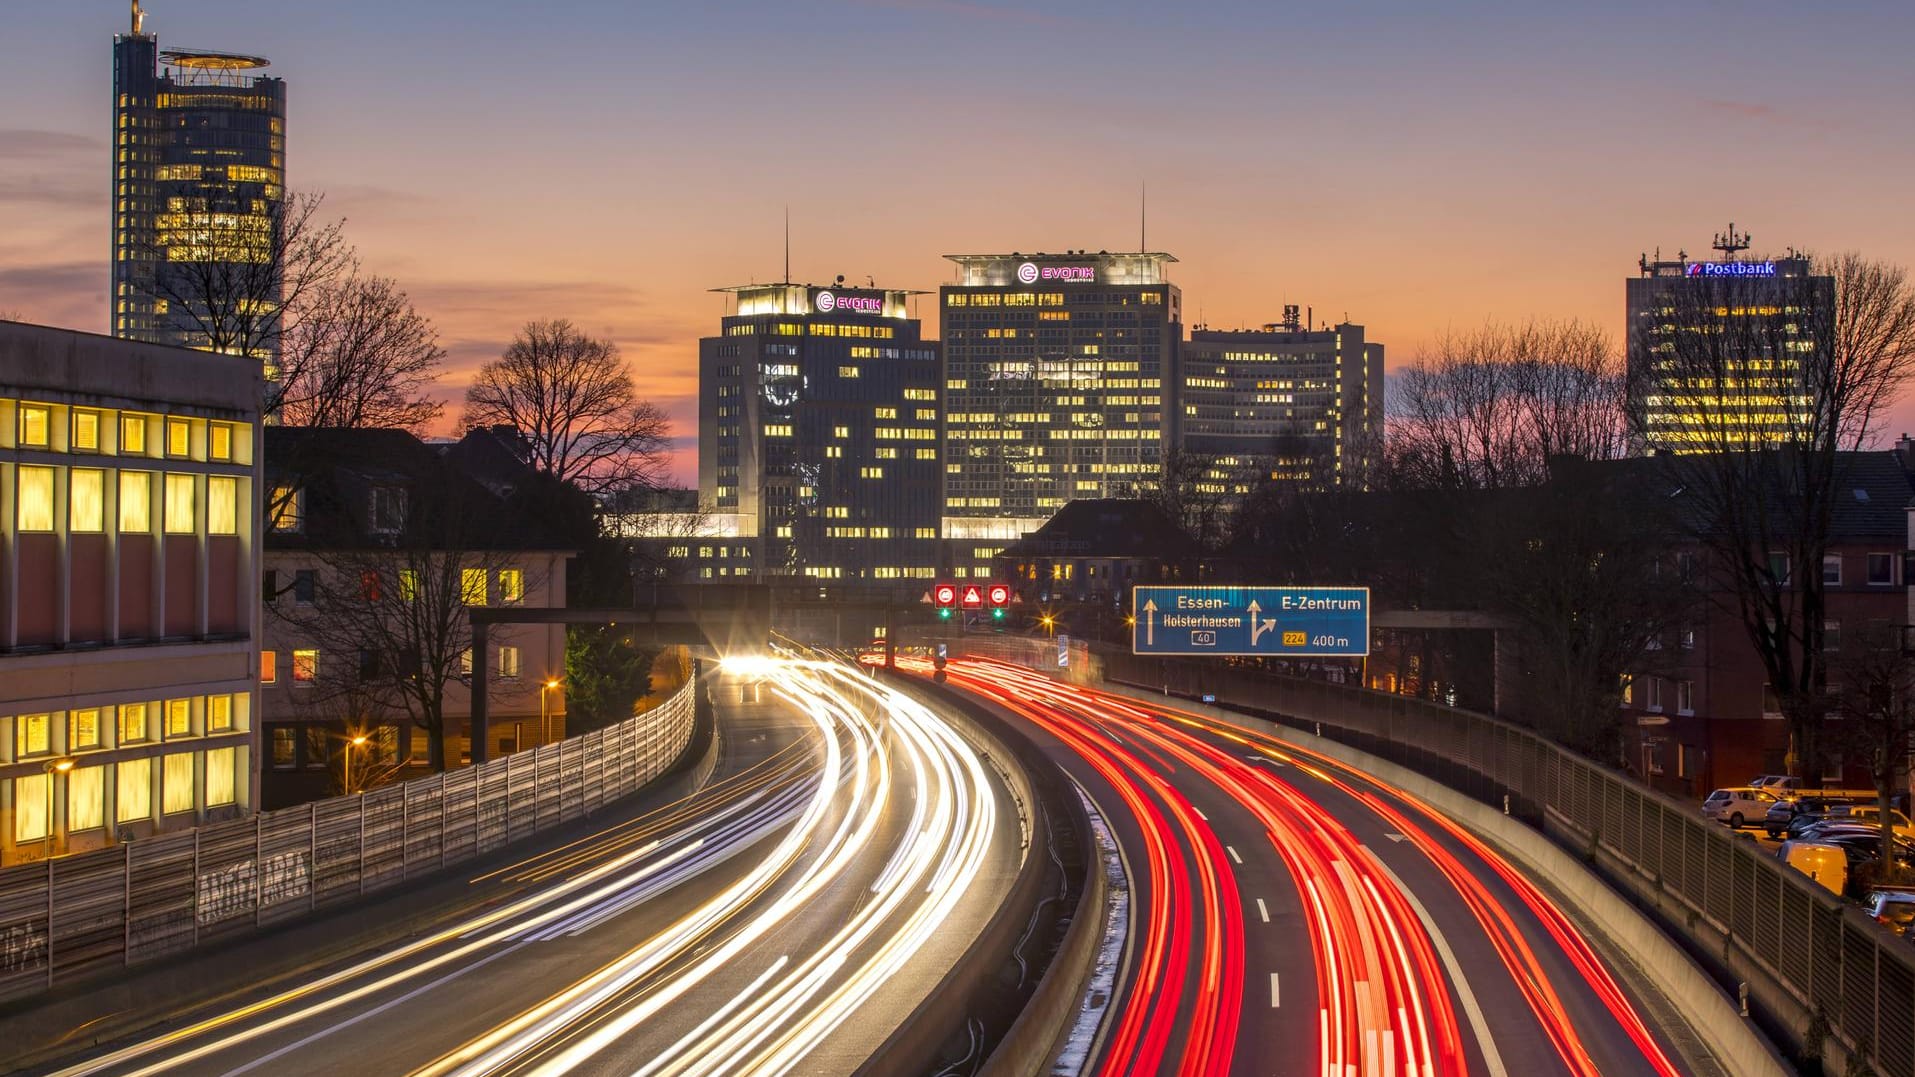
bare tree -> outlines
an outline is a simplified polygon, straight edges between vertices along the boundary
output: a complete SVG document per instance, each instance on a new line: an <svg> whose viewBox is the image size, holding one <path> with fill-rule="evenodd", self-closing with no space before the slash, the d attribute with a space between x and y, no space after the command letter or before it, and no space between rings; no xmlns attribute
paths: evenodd
<svg viewBox="0 0 1915 1077"><path fill-rule="evenodd" d="M1198 546L1207 551L1216 551L1227 539L1233 501L1228 489L1248 479L1225 473L1219 456L1167 447L1163 454L1158 478L1152 482L1131 485L1126 488L1127 495L1153 503Z"/></svg>
<svg viewBox="0 0 1915 1077"><path fill-rule="evenodd" d="M545 474L595 493L655 484L662 470L669 423L661 409L639 397L630 372L614 343L589 337L568 320L529 321L500 359L483 367L466 393L464 426L510 425L516 428L529 444L531 466Z"/></svg>
<svg viewBox="0 0 1915 1077"><path fill-rule="evenodd" d="M267 358L275 352L315 293L351 270L355 255L343 236L344 221L322 217L323 193L295 193L244 212L206 199L191 200L162 216L152 247L146 253L153 265L135 278L144 298L162 309L160 321L185 333L189 346L228 354Z"/></svg>
<svg viewBox="0 0 1915 1077"><path fill-rule="evenodd" d="M1876 883L1893 882L1899 873L1890 801L1895 789L1905 789L1911 751L1915 753L1915 660L1906 649L1903 629L1881 624L1861 632L1835 661L1842 689L1833 699L1844 720L1835 734L1837 742L1865 757L1877 792L1881 831Z"/></svg>
<svg viewBox="0 0 1915 1077"><path fill-rule="evenodd" d="M1625 376L1621 361L1604 331L1580 322L1533 322L1512 326L1491 324L1472 332L1447 334L1423 352L1393 383L1389 437L1390 464L1403 482L1423 488L1487 489L1538 484L1547 478L1549 463L1554 458L1612 459L1626 452Z"/></svg>
<svg viewBox="0 0 1915 1077"><path fill-rule="evenodd" d="M301 315L284 336L281 360L282 378L269 386L266 413L291 426L419 428L437 419L444 406L429 396L445 358L432 323L417 312L405 292L387 277L350 275L322 283L311 293Z"/></svg>
<svg viewBox="0 0 1915 1077"><path fill-rule="evenodd" d="M1694 540L1706 551L1719 602L1741 618L1790 727L1789 769L1797 774L1822 763L1816 740L1826 711L1823 637L1826 602L1820 567L1830 546L1835 507L1847 484L1851 452L1867 447L1883 411L1900 396L1915 370L1915 290L1903 269L1845 253L1821 265L1821 272L1799 272L1776 278L1714 278L1667 291L1662 319L1676 331L1644 335L1630 363L1640 405L1632 410L1639 437L1652 444L1672 442L1678 451L1666 462L1689 507ZM1664 414L1680 416L1673 428L1646 404L1653 396Z"/></svg>

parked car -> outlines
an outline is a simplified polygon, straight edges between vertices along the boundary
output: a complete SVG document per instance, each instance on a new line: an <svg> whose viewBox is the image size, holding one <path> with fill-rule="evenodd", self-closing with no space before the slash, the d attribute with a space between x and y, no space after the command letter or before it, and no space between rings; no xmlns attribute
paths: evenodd
<svg viewBox="0 0 1915 1077"><path fill-rule="evenodd" d="M1798 799L1778 799L1765 813L1763 826L1772 841L1782 838L1793 820L1806 813L1815 818L1820 818L1827 808L1826 802L1811 797L1802 797Z"/></svg>
<svg viewBox="0 0 1915 1077"><path fill-rule="evenodd" d="M1879 805L1839 805L1832 809L1828 817L1832 820L1852 821L1874 827L1879 826L1881 817ZM1891 809L1889 815L1889 822L1896 834L1904 837L1915 836L1915 827L1906 815L1900 811Z"/></svg>
<svg viewBox="0 0 1915 1077"><path fill-rule="evenodd" d="M1707 818L1726 823L1730 827L1739 829L1751 820L1766 819L1766 813L1778 798L1768 791L1744 787L1716 789L1702 803L1701 812Z"/></svg>
<svg viewBox="0 0 1915 1077"><path fill-rule="evenodd" d="M1778 795L1793 794L1801 788L1801 779L1795 776L1762 774L1756 776L1748 783L1750 788L1763 789Z"/></svg>
<svg viewBox="0 0 1915 1077"><path fill-rule="evenodd" d="M1848 870L1848 856L1845 850L1835 845L1803 840L1791 840L1783 843L1778 852L1778 857L1787 865L1809 876L1811 880L1839 895L1846 889Z"/></svg>
<svg viewBox="0 0 1915 1077"><path fill-rule="evenodd" d="M1897 934L1906 934L1911 924L1915 922L1915 891L1897 888L1877 888L1869 894L1868 907L1871 916Z"/></svg>

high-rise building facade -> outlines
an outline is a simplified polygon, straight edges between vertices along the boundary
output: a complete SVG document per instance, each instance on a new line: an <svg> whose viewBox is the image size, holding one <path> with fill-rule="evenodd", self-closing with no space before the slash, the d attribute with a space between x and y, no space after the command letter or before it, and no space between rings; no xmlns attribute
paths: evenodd
<svg viewBox="0 0 1915 1077"><path fill-rule="evenodd" d="M1811 401L1804 374L1813 357L1827 346L1834 329L1834 277L1816 271L1809 258L1794 253L1775 259L1744 258L1749 239L1732 227L1716 240L1722 259L1713 262L1642 257L1639 276L1626 281L1629 406L1639 449L1706 452L1787 441L1810 420Z"/></svg>
<svg viewBox="0 0 1915 1077"><path fill-rule="evenodd" d="M1011 541L1035 529L1072 499L1120 496L1158 477L1165 448L1173 442L1182 316L1180 291L1164 277L1170 254L1083 252L1056 254L951 255L959 277L940 291L946 420L943 527L958 576L989 576L991 557Z"/></svg>
<svg viewBox="0 0 1915 1077"><path fill-rule="evenodd" d="M685 541L699 553L700 571L713 577L799 576L836 582L929 579L937 568L940 474L938 357L937 342L922 340L920 321L908 315L908 291L782 283L719 289L732 297L733 312L721 320L721 335L700 340L699 496L712 521Z"/></svg>
<svg viewBox="0 0 1915 1077"><path fill-rule="evenodd" d="M111 326L115 337L190 347L253 352L269 362L277 353L275 326L280 289L274 265L279 213L284 197L286 88L282 79L255 74L268 63L263 58L202 50L160 50L157 37L145 32L138 3L130 32L115 37L114 92Z"/></svg>
<svg viewBox="0 0 1915 1077"><path fill-rule="evenodd" d="M1253 330L1224 331L1195 328L1183 352L1179 448L1204 464L1202 492L1236 501L1265 481L1291 482L1316 488L1363 485L1381 459L1384 417L1384 347L1366 340L1364 326L1346 323L1319 329L1303 325L1288 306L1285 321Z"/></svg>

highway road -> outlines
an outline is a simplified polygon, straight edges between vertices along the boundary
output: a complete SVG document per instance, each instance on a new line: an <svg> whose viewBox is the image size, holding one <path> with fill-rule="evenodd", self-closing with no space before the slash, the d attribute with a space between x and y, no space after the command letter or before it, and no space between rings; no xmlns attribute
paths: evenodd
<svg viewBox="0 0 1915 1077"><path fill-rule="evenodd" d="M686 799L626 818L472 879L472 900L413 937L343 959L295 980L178 1016L165 1026L62 1062L61 1074L252 1073L283 1077L350 1072L427 1075L615 1073L620 1075L846 1073L864 1061L931 989L988 920L1023 857L1017 808L974 751L929 710L846 664L763 659L727 664L715 688L723 761L714 782ZM382 916L382 905L369 901L364 916Z"/></svg>
<svg viewBox="0 0 1915 1077"><path fill-rule="evenodd" d="M1643 1014L1669 1011L1663 999L1649 1006L1551 899L1480 841L1404 792L1261 735L1185 711L1065 684L1017 667L973 660L951 663L948 682L1015 715L1080 783L1110 825L1130 876L1132 911L1114 999L1095 1037L1089 1071L1102 1074L1491 1074L1666 1074L1709 1070L1710 1060L1688 1058Z"/></svg>

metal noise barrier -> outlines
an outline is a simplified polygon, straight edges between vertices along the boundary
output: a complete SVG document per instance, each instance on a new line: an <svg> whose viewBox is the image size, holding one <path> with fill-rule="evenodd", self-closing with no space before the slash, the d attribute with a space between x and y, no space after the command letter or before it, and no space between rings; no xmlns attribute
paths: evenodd
<svg viewBox="0 0 1915 1077"><path fill-rule="evenodd" d="M1416 699L1294 677L1115 653L1100 656L1107 680L1192 698L1213 694L1218 705L1277 715L1287 724L1321 727L1320 733L1434 778L1495 805L1508 796L1512 812L1533 825L1571 838L1595 859L1620 865L1637 888L1659 894L1671 921L1697 947L1763 973L1802 1014L1822 1013L1838 1043L1883 1074L1915 1074L1915 946L1881 929L1868 916L1687 805L1509 722Z"/></svg>
<svg viewBox="0 0 1915 1077"><path fill-rule="evenodd" d="M300 918L485 854L512 842L592 814L665 773L676 763L693 736L695 679L660 706L611 727L469 767L345 796L157 836L86 853L0 869L0 1002L27 997L66 983L179 953L200 944Z"/></svg>

